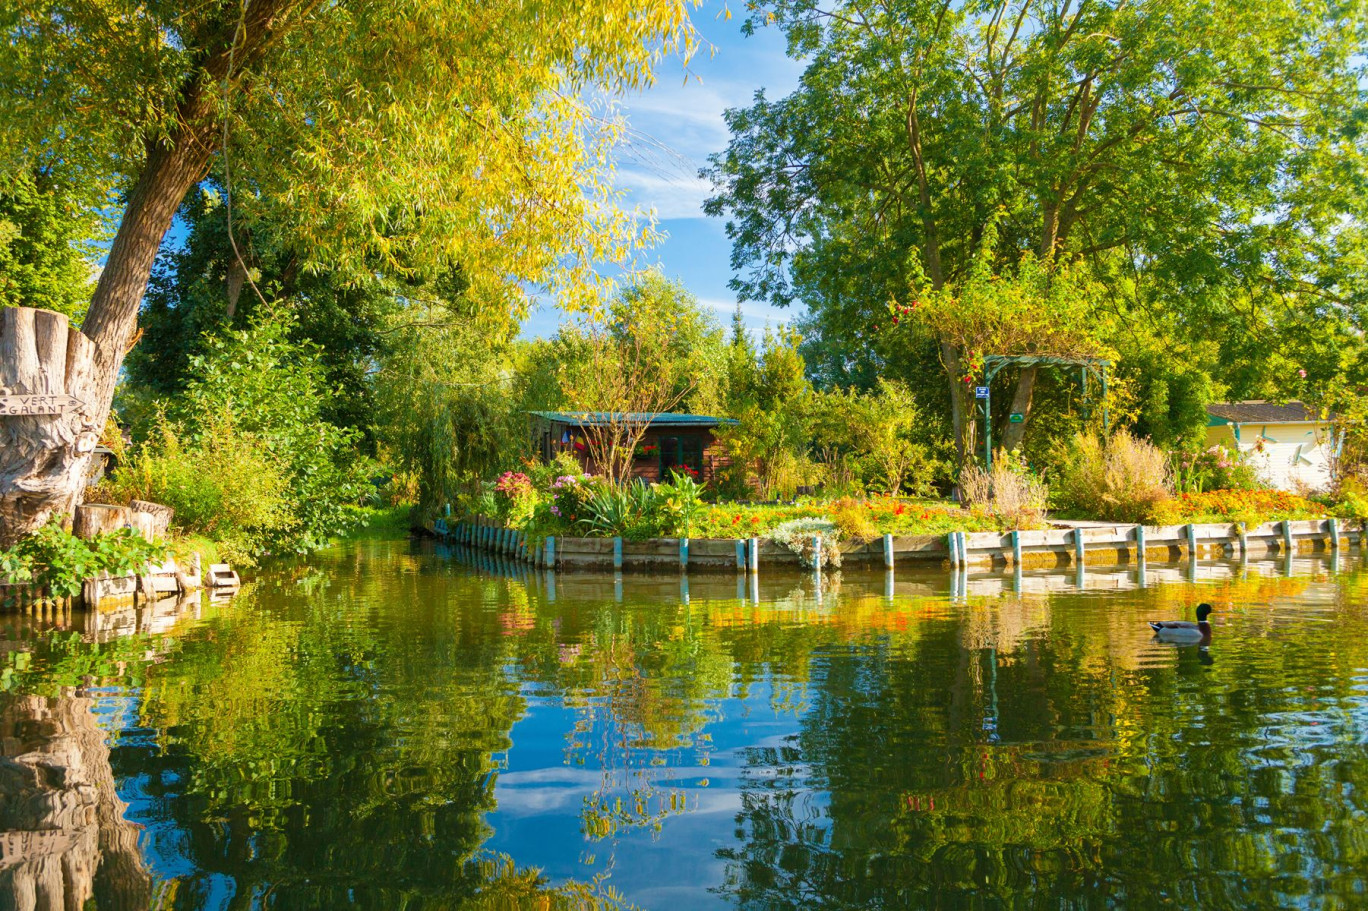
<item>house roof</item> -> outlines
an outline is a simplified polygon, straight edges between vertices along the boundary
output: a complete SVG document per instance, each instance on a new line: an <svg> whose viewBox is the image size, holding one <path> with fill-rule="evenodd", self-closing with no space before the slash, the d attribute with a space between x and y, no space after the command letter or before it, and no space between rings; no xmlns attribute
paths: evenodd
<svg viewBox="0 0 1368 911"><path fill-rule="evenodd" d="M705 429L722 425L737 424L734 419L703 415L647 412L636 413L533 411L530 415L550 421L581 427L601 425L615 419L660 428L692 428Z"/></svg>
<svg viewBox="0 0 1368 911"><path fill-rule="evenodd" d="M1300 401L1293 401L1283 404L1279 404L1261 400L1239 402L1213 403L1206 407L1212 423L1259 424L1324 423L1324 419L1315 411Z"/></svg>

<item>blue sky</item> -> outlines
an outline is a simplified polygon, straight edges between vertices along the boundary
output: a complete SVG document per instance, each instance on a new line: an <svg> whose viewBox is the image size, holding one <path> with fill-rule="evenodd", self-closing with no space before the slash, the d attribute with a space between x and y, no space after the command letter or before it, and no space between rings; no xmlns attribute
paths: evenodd
<svg viewBox="0 0 1368 911"><path fill-rule="evenodd" d="M655 86L624 98L619 106L629 122L630 136L618 159L618 186L628 193L628 204L655 210L666 239L646 254L645 261L656 260L667 277L681 280L722 323L728 323L736 304L736 294L729 289L731 247L725 235L723 220L704 217L701 207L710 186L697 175L709 155L724 149L729 136L722 114L728 108L748 106L756 90L764 88L769 98L780 98L796 88L802 65L786 57L784 36L776 29L761 29L748 38L741 33L742 8L727 22L721 0L707 0L693 12L693 22L704 44L686 66L679 58L667 59L659 69ZM782 310L753 302L743 303L743 319L753 332L791 320L798 315L792 308ZM524 324L524 336L549 336L555 332L561 316L551 305L541 305Z"/></svg>

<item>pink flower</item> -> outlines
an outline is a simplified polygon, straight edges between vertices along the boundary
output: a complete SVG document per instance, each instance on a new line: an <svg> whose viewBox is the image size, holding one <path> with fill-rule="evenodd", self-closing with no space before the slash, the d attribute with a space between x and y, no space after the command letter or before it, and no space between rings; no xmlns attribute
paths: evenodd
<svg viewBox="0 0 1368 911"><path fill-rule="evenodd" d="M1306 370L1304 368L1298 370L1298 373L1301 378L1306 378L1307 374Z"/></svg>

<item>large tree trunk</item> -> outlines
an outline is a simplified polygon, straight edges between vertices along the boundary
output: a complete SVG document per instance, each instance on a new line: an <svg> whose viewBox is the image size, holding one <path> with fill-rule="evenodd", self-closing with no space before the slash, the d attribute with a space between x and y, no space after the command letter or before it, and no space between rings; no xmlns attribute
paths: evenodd
<svg viewBox="0 0 1368 911"><path fill-rule="evenodd" d="M958 465L961 469L973 461L976 442L976 404L971 386L963 382L962 375L963 368L959 352L952 344L941 342L941 358L948 378L953 431Z"/></svg>
<svg viewBox="0 0 1368 911"><path fill-rule="evenodd" d="M1034 365L1023 369L1019 376L1012 402L1011 411L1023 415L1023 420L1019 423L1008 423L1003 435L1002 445L1008 452L1018 449L1023 441L1027 423L1030 419L1032 398L1038 370Z"/></svg>
<svg viewBox="0 0 1368 911"><path fill-rule="evenodd" d="M95 344L80 331L71 329L64 314L25 308L5 308L0 311L0 396L6 396L14 411L42 412L60 409L60 413L0 414L0 547L9 547L27 532L46 523L53 514L73 514L89 468L90 455L98 441L102 424L94 399L98 392L94 377L97 361ZM16 396L54 397L57 403L28 400L18 406Z"/></svg>
<svg viewBox="0 0 1368 911"><path fill-rule="evenodd" d="M163 140L158 125L150 125L146 158L135 182L95 290L82 331L71 336L88 338L89 375L83 379L84 405L79 432L55 429L57 422L0 417L8 443L20 443L23 455L3 453L11 472L0 471L0 545L15 540L44 523L53 513L68 512L79 504L83 484L85 453L71 447L89 445L90 426L97 435L107 420L122 361L132 340L140 304L160 245L187 193L204 177L219 143L218 99L240 91L245 77L273 46L284 28L300 23L302 15L319 5L311 0L257 0L223 17L218 28L189 50L196 56L195 65L186 77L176 113L177 127ZM0 354L5 371L28 376L32 371ZM15 350L26 352L26 341ZM56 357L41 362L57 364Z"/></svg>
<svg viewBox="0 0 1368 911"><path fill-rule="evenodd" d="M183 198L207 171L210 152L208 137L182 134L174 147L152 147L146 167L133 190L95 291L83 331L70 330L65 316L46 311L7 307L0 315L0 395L69 395L80 402L67 405L64 414L0 416L0 546L9 546L56 515L73 513L80 503L91 454L105 426L122 362L136 326L137 314L158 249Z"/></svg>

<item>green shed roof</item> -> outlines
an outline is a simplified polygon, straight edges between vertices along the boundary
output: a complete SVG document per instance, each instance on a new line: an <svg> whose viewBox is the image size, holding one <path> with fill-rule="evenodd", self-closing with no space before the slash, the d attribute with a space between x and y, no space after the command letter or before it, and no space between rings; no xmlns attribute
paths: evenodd
<svg viewBox="0 0 1368 911"><path fill-rule="evenodd" d="M704 415L648 412L636 413L584 412L531 411L530 415L550 421L580 427L600 425L616 420L625 420L630 423L662 428L692 428L705 429L721 425L737 424L734 419Z"/></svg>

